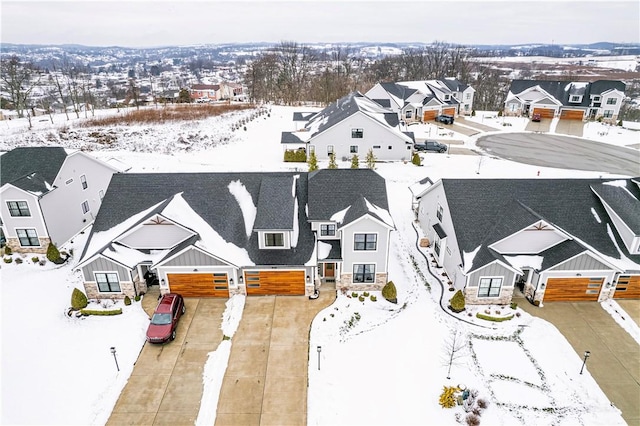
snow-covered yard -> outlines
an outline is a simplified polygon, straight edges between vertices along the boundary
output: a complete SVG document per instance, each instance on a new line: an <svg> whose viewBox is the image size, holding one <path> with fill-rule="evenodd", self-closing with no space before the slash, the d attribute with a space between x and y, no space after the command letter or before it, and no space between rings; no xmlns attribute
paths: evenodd
<svg viewBox="0 0 640 426"><path fill-rule="evenodd" d="M378 292L376 302L339 295L337 302L317 316L312 327L309 366L308 424L456 424L456 413L463 422L467 414L461 406L445 410L437 403L444 386L466 385L490 403L481 413L482 424L624 424L618 410L613 407L588 372L576 375L581 359L553 326L518 309L520 316L493 328L463 323L444 313L438 305L441 287L427 272L428 264L415 246L417 236L413 227L409 186L428 176L434 180L444 177L535 177L540 169L543 177L599 177L601 173L542 168L484 156L426 154L422 167L399 163L380 163L376 169L387 181L390 208L397 230L393 233L389 275L398 288L398 305L387 303ZM72 268L76 259L61 267L33 265L28 255L23 264L2 264L1 276L2 340L2 424L105 424L143 344L148 319L138 302L123 308L123 315L108 317L69 318L65 315L73 287L82 288L80 277ZM282 162L281 131L293 130L292 111L310 109L269 106L270 113L248 121L247 130L231 130L245 112L198 122L93 130L116 133L118 143L103 145L90 138L90 129L80 129L56 116L54 123L38 121L30 132L24 119L0 124L0 151L31 144L48 144L87 149L103 160L114 159L131 167L131 172L232 171L307 170L306 164ZM585 131L585 138L621 145L638 144L638 133L590 122ZM229 348L221 346L205 366L205 393L211 402L219 387ZM496 118L495 113L481 112L470 120L508 122L513 125L499 127L507 131L522 131L527 123L519 118ZM467 344L453 364L448 380L448 340L456 330ZM224 322L234 331L239 308L234 301ZM202 406L200 421L207 423L215 416L215 407ZM85 234L63 248L80 254ZM474 140L458 134L451 137L464 140L465 146L472 147ZM120 373L109 349L116 346ZM69 138L61 137L56 127L65 126ZM316 346L322 346L319 369ZM338 162L342 169L350 164Z"/></svg>

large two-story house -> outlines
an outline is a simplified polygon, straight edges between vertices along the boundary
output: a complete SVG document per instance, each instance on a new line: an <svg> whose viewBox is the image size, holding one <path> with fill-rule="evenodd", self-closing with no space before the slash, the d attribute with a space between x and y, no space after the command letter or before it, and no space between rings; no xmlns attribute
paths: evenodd
<svg viewBox="0 0 640 426"><path fill-rule="evenodd" d="M0 196L1 200L0 209L1 231L7 245L15 252L45 253L50 242L59 246L66 242L83 229L92 223L101 205L103 197L113 174L119 169L79 151L67 152L63 147L19 147L0 156Z"/></svg>
<svg viewBox="0 0 640 426"><path fill-rule="evenodd" d="M83 275L85 291L90 298L132 297L146 291L147 285L157 282L162 293L173 291L188 297L228 297L235 294L258 295L272 294L311 295L324 280L336 281L337 285L349 288L380 289L386 283L388 270L389 234L394 228L388 209L385 180L373 170L320 170L310 173L175 173L114 175L78 266Z"/></svg>
<svg viewBox="0 0 640 426"><path fill-rule="evenodd" d="M423 232L431 244L434 261L443 268L455 288L463 289L468 304L504 304L510 302L516 288L532 301L600 301L612 298L640 298L640 179L444 179L434 182L426 179L411 187L414 197L414 211Z"/></svg>

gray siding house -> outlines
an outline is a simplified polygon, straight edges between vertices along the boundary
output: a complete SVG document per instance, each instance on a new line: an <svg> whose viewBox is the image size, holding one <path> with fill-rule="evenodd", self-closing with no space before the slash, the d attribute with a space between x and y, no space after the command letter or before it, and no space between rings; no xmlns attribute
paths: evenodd
<svg viewBox="0 0 640 426"><path fill-rule="evenodd" d="M572 301L589 300L600 301L612 298L640 298L640 250L637 244L640 236L640 189L636 179L444 179L436 182L426 179L412 187L414 213L425 236L429 239L435 262L443 268L455 288L463 289L468 304L504 304L510 302L514 292L519 291L533 302L545 300Z"/></svg>
<svg viewBox="0 0 640 426"><path fill-rule="evenodd" d="M89 298L131 297L146 292L149 285L159 285L161 293L178 292L187 297L229 297L234 294L257 295L273 294L312 295L325 280L350 288L381 289L386 282L388 268L389 232L394 228L388 209L385 180L369 169L324 170L311 173L200 173L124 174L114 175L78 266L83 275L85 290Z"/></svg>
<svg viewBox="0 0 640 426"><path fill-rule="evenodd" d="M92 223L101 205L103 196L113 175L117 169L80 151L68 152L63 147L20 147L0 156L0 177L1 181L0 196L0 215L3 234L9 247L16 252L45 253L49 242L62 245L83 229Z"/></svg>

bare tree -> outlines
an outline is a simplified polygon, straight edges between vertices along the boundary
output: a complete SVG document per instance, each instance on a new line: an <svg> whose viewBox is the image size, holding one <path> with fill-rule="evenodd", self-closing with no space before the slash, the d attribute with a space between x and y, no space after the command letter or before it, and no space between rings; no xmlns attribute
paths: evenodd
<svg viewBox="0 0 640 426"><path fill-rule="evenodd" d="M55 60L52 64L52 73L50 74L52 77L52 81L54 85L56 93L59 98L59 100L62 104L68 122L69 118L65 97L63 91L63 86L60 81L59 75L60 71L59 67L56 67L56 63Z"/></svg>
<svg viewBox="0 0 640 426"><path fill-rule="evenodd" d="M29 107L28 103L31 93L40 81L41 75L37 67L29 62L22 62L16 55L6 59L2 59L0 63L0 76L2 83L2 87L9 95L11 101L17 113L18 117L24 117L24 113Z"/></svg>
<svg viewBox="0 0 640 426"><path fill-rule="evenodd" d="M466 338L463 332L457 328L454 328L451 335L447 339L445 342L445 353L446 355L444 364L448 366L447 379L450 379L450 374L452 365L456 363L462 357L466 356Z"/></svg>

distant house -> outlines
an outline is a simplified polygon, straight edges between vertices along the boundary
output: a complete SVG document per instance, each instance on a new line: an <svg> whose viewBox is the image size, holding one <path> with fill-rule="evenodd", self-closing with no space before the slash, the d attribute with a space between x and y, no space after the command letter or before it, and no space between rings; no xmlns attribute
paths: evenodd
<svg viewBox="0 0 640 426"><path fill-rule="evenodd" d="M26 252L45 253L50 242L60 245L66 242L84 228L91 224L100 208L104 194L112 176L118 169L80 151L70 152L61 147L20 147L8 152L0 156L1 201L0 210L1 230L8 246L15 252Z"/></svg>
<svg viewBox="0 0 640 426"><path fill-rule="evenodd" d="M294 120L301 119L309 119L303 127L294 132L283 132L281 140L282 146L306 148L307 153L315 152L318 159L328 159L330 154L334 154L337 159L350 159L354 154L363 159L371 149L378 160L387 161L410 160L414 141L413 133L404 131L396 112L382 106L358 92L353 92L317 113L302 113L294 114Z"/></svg>
<svg viewBox="0 0 640 426"><path fill-rule="evenodd" d="M366 96L398 113L401 120L407 123L418 122L426 122L434 119L438 114L459 115L470 115L473 109L473 101L475 89L451 77L441 80L410 81L378 83L365 94Z"/></svg>
<svg viewBox="0 0 640 426"><path fill-rule="evenodd" d="M189 91L192 101L197 102L213 102L219 99L218 95L220 89L220 85L216 84L215 85L205 84L195 84L190 87Z"/></svg>
<svg viewBox="0 0 640 426"><path fill-rule="evenodd" d="M508 304L515 291L521 291L530 301L601 301L612 298L640 298L640 179L444 179L434 182L426 179L412 186L415 215L433 250L434 261L443 268L455 288L463 290L468 304Z"/></svg>
<svg viewBox="0 0 640 426"><path fill-rule="evenodd" d="M310 295L325 281L333 281L345 288L380 290L387 281L390 233L395 228L388 209L385 180L373 170L320 170L312 173L178 173L114 175L78 266L82 273L86 294L91 298L131 297L146 291L148 285L159 284L161 292L177 292L187 297L229 297L235 294L256 295L274 294L289 295Z"/></svg>
<svg viewBox="0 0 640 426"><path fill-rule="evenodd" d="M508 116L528 116L539 113L542 118L555 118L573 120L593 120L601 118L607 121L616 121L625 95L625 85L622 81L601 80L589 82L554 81L538 80L514 80L511 84L505 103L504 114Z"/></svg>

